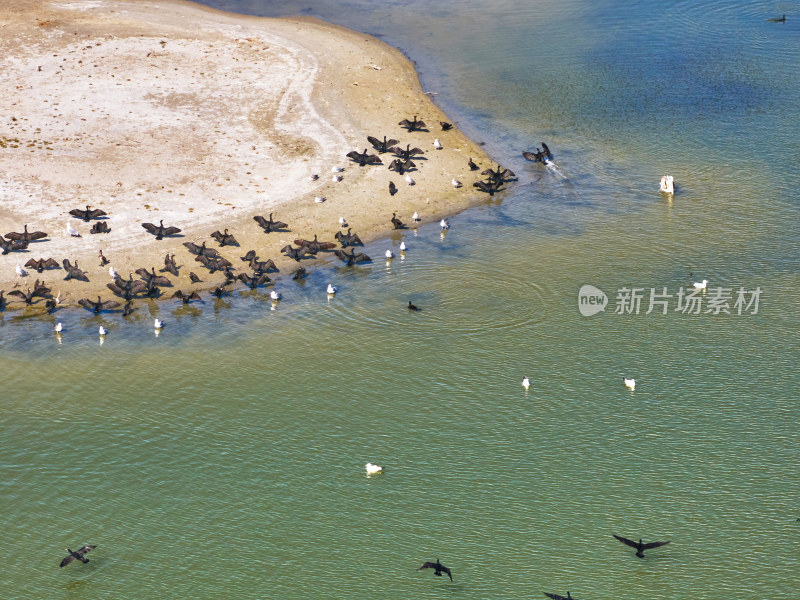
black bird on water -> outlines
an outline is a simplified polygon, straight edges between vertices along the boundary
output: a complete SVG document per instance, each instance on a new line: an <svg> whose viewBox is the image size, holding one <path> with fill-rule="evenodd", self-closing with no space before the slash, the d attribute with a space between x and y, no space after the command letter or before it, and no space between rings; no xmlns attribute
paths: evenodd
<svg viewBox="0 0 800 600"><path fill-rule="evenodd" d="M258 215L253 217L256 222L264 229L265 233L269 233L273 231L288 229L288 225L283 222L273 220L273 213L270 212L268 221L262 216Z"/></svg>
<svg viewBox="0 0 800 600"><path fill-rule="evenodd" d="M398 140L388 139L385 135L383 141L381 141L375 137L371 136L367 136L367 140L372 144L375 149L382 153L389 151L391 147L398 143Z"/></svg>
<svg viewBox="0 0 800 600"><path fill-rule="evenodd" d="M417 119L417 115L414 115L414 118L412 120L404 119L398 123L402 127L406 129L410 132L423 130L426 126L425 122Z"/></svg>
<svg viewBox="0 0 800 600"><path fill-rule="evenodd" d="M24 227L24 232L20 233L16 232L8 232L5 236L8 240L26 242L28 242L47 237L47 233L40 231L28 232L28 228L27 223Z"/></svg>
<svg viewBox="0 0 800 600"><path fill-rule="evenodd" d="M440 563L439 559L435 562L425 562L422 566L417 569L417 571L429 568L435 569L434 575L438 576L442 576L442 573L446 573L452 582L453 581L451 570Z"/></svg>
<svg viewBox="0 0 800 600"><path fill-rule="evenodd" d="M768 22L781 22L785 23L786 21L786 16L785 14L781 16L783 17L777 18L775 17L767 19Z"/></svg>
<svg viewBox="0 0 800 600"><path fill-rule="evenodd" d="M185 293L178 289L170 298L178 298L184 304L189 304L192 300L202 301L201 297L197 291L194 291L189 294Z"/></svg>
<svg viewBox="0 0 800 600"><path fill-rule="evenodd" d="M174 226L164 227L162 219L157 227L152 223L142 223L142 225L147 231L156 236L156 240L162 240L166 236L170 236L181 232L180 228Z"/></svg>
<svg viewBox="0 0 800 600"><path fill-rule="evenodd" d="M120 303L112 300L102 301L100 296L98 296L97 301L93 301L87 298L83 298L77 301L81 306L97 314L104 310L109 310L118 307Z"/></svg>
<svg viewBox="0 0 800 600"><path fill-rule="evenodd" d="M303 267L298 267L293 274L292 277L293 280L298 280L302 278L307 274L307 270Z"/></svg>
<svg viewBox="0 0 800 600"><path fill-rule="evenodd" d="M65 550L70 554L61 560L59 567L62 568L77 559L78 560L84 563L88 563L89 559L85 558L85 554L86 554L97 547L97 545L86 545L75 551L68 548Z"/></svg>
<svg viewBox="0 0 800 600"><path fill-rule="evenodd" d="M553 600L578 600L571 596L570 592L568 591L566 597L556 594L544 592L544 596L545 595Z"/></svg>
<svg viewBox="0 0 800 600"><path fill-rule="evenodd" d="M100 209L90 209L89 205L87 205L85 210L83 209L77 208L69 211L69 214L77 218L81 219L85 222L107 215L107 213Z"/></svg>
<svg viewBox="0 0 800 600"><path fill-rule="evenodd" d="M669 541L661 542L657 542L643 543L641 538L636 542L626 538L612 534L616 539L625 544L636 549L636 557L644 558L643 550L659 547L670 543Z"/></svg>
<svg viewBox="0 0 800 600"><path fill-rule="evenodd" d="M344 250L335 250L334 253L339 259L346 263L346 266L351 266L354 264L365 262L371 262L371 257L370 257L364 253L357 252L352 248L349 254Z"/></svg>
<svg viewBox="0 0 800 600"><path fill-rule="evenodd" d="M421 309L415 305L413 304L411 300L409 300L408 303L408 309L412 311L417 312L421 311Z"/></svg>

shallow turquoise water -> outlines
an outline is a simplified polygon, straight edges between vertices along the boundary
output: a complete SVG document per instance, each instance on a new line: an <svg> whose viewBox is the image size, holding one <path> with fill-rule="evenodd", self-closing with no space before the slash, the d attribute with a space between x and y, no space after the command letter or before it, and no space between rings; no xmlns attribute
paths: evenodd
<svg viewBox="0 0 800 600"><path fill-rule="evenodd" d="M724 599L762 595L797 597L798 405L798 110L797 19L790 4L699 2L504 3L394 2L363 10L366 3L318 3L310 13L385 38L417 61L423 83L459 125L520 178L505 194L453 218L444 238L435 224L394 236L366 248L374 257L406 240L406 258L354 268L318 267L303 285L280 282L284 298L274 311L265 295L248 293L188 310L169 304L141 308L139 320L61 311L67 329L59 346L47 321L0 313L0 338L5 386L0 413L0 510L7 547L0 593L3 598L351 598L527 598L548 591L582 598ZM624 286L677 291L702 278L714 287L762 289L757 314L682 314L671 301L669 314L613 314L617 291ZM611 300L607 311L587 318L578 312L577 291L586 283L604 290ZM220 2L217 7L259 14L300 14L303 5ZM97 543L89 564L57 569L63 547ZM638 559L610 534L672 541ZM519 154L545 140L555 153L554 169L524 162ZM453 569L454 583L413 569L437 557ZM657 192L658 179L673 173L678 190L672 202ZM362 466L371 460L387 472L367 479ZM157 338L150 324L157 313L168 325ZM102 346L95 333L101 319L111 330ZM329 280L341 291L330 301L323 290ZM622 376L637 377L635 393L623 387ZM424 310L411 314L404 308L409 297ZM519 384L524 374L533 382L528 393ZM766 23L786 11L787 24Z"/></svg>

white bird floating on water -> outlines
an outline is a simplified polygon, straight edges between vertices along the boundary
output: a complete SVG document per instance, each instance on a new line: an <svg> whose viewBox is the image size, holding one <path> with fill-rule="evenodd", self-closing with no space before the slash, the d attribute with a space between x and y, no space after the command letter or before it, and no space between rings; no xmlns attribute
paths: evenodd
<svg viewBox="0 0 800 600"><path fill-rule="evenodd" d="M369 462L365 464L366 473L369 475L375 474L383 472L383 468L380 466Z"/></svg>
<svg viewBox="0 0 800 600"><path fill-rule="evenodd" d="M81 237L81 236L77 230L73 227L71 223L68 222L66 225L66 228L69 235L73 237Z"/></svg>
<svg viewBox="0 0 800 600"><path fill-rule="evenodd" d="M346 219L344 217L340 217L338 223L339 221L340 226L343 228L348 226L347 223Z"/></svg>
<svg viewBox="0 0 800 600"><path fill-rule="evenodd" d="M630 379L623 377L624 385L630 390L634 390L636 384L635 379L631 378Z"/></svg>
<svg viewBox="0 0 800 600"><path fill-rule="evenodd" d="M327 294L332 295L336 294L337 290L337 288L331 284L329 283L327 287Z"/></svg>
<svg viewBox="0 0 800 600"><path fill-rule="evenodd" d="M446 230L450 228L450 226L449 221L445 218L444 218L440 220L440 226L442 230Z"/></svg>
<svg viewBox="0 0 800 600"><path fill-rule="evenodd" d="M270 298L274 301L276 301L281 300L282 296L278 291L272 290L270 293Z"/></svg>
<svg viewBox="0 0 800 600"><path fill-rule="evenodd" d="M394 258L395 254L390 250L387 250L385 253L385 257L388 259L390 259Z"/></svg>
<svg viewBox="0 0 800 600"><path fill-rule="evenodd" d="M109 266L109 274L111 278L115 280L118 276L118 274L116 270L115 270L113 266Z"/></svg>
<svg viewBox="0 0 800 600"><path fill-rule="evenodd" d="M706 290L707 286L708 280L705 279L701 282L694 282L693 285L696 290Z"/></svg>
<svg viewBox="0 0 800 600"><path fill-rule="evenodd" d="M443 147L438 138L436 138L433 143L435 149L439 150L443 148Z"/></svg>
<svg viewBox="0 0 800 600"><path fill-rule="evenodd" d="M413 178L408 174L405 175L405 180L409 186L414 185L415 185L415 182Z"/></svg>
<svg viewBox="0 0 800 600"><path fill-rule="evenodd" d="M522 381L522 385L526 390L529 388L530 384L529 378L526 376L525 376Z"/></svg>
<svg viewBox="0 0 800 600"><path fill-rule="evenodd" d="M344 168L339 166L334 166L331 168L331 172L335 173L339 173L344 171Z"/></svg>
<svg viewBox="0 0 800 600"><path fill-rule="evenodd" d="M327 198L325 197L320 196L316 196L315 199L315 203L321 203L325 202Z"/></svg>
<svg viewBox="0 0 800 600"><path fill-rule="evenodd" d="M671 194L674 193L674 177L670 175L666 175L661 178L660 185L660 191Z"/></svg>
<svg viewBox="0 0 800 600"><path fill-rule="evenodd" d="M163 328L163 323L160 319L156 318L154 321L154 328L157 330Z"/></svg>
<svg viewBox="0 0 800 600"><path fill-rule="evenodd" d="M462 183L458 180L454 178L452 178L451 183L453 186L456 189L462 186Z"/></svg>
<svg viewBox="0 0 800 600"><path fill-rule="evenodd" d="M61 322L57 322L54 328L55 333L59 334L63 332L64 330L63 325Z"/></svg>
<svg viewBox="0 0 800 600"><path fill-rule="evenodd" d="M101 325L102 326L99 326L98 332L100 336L105 336L107 333L107 329Z"/></svg>
<svg viewBox="0 0 800 600"><path fill-rule="evenodd" d="M404 241L401 241L399 248L401 252L405 252L407 248L407 247Z"/></svg>
<svg viewBox="0 0 800 600"><path fill-rule="evenodd" d="M24 277L28 275L28 272L19 264L17 264L15 270L16 270L16 274L20 277Z"/></svg>

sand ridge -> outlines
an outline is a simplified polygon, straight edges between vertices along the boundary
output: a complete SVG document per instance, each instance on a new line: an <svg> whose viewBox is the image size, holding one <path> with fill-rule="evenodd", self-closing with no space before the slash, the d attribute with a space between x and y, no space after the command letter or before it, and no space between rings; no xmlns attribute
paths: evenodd
<svg viewBox="0 0 800 600"><path fill-rule="evenodd" d="M178 1L132 3L121 0L19 1L0 8L1 49L0 83L0 234L29 228L48 232L47 240L31 243L27 251L0 256L0 289L30 286L37 276L74 303L79 297L113 296L105 286L111 279L96 257L101 249L123 277L140 267L161 269L165 253L175 254L180 270L174 288L208 289L224 280L222 273L209 274L181 244L187 240L217 245L208 235L227 227L241 246L219 249L239 272L246 270L237 257L254 248L262 261L271 257L285 275L297 265L278 251L298 237L332 240L341 215L365 241L388 232L393 211L407 222L416 210L428 221L486 200L471 184L482 177L466 165L470 156L485 169L494 163L456 128L442 132L438 122L448 119L422 90L412 65L399 51L372 37L308 18L272 19L233 15ZM390 137L425 150L413 173L413 187L386 167L394 157L383 153L383 165L361 167L345 158L346 152L371 148L365 136ZM76 261L87 273L90 282L64 281L65 271L59 269L17 278L13 266L43 257ZM68 210L88 205L106 210L111 233L89 234L90 225L69 216ZM182 228L181 236L156 241L140 224L161 221ZM252 216L273 214L290 225L291 232L264 234ZM426 121L429 131L406 132L397 121L417 115ZM341 182L332 181L331 167L344 166ZM202 284L189 284L190 270L202 277ZM68 222L81 233L80 239L67 234ZM465 183L459 190L450 185L453 176ZM388 194L388 181L396 183L398 194ZM435 151L432 144L437 136L445 148Z"/></svg>

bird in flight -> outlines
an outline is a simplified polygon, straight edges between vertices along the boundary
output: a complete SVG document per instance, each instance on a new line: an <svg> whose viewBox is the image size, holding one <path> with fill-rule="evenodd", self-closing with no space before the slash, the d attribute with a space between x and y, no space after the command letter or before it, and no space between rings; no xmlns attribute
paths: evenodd
<svg viewBox="0 0 800 600"><path fill-rule="evenodd" d="M644 558L643 550L659 547L671 543L668 541L643 543L641 538L636 542L626 538L612 534L616 539L625 544L636 549L636 557Z"/></svg>
<svg viewBox="0 0 800 600"><path fill-rule="evenodd" d="M422 566L417 569L417 571L422 570L427 568L431 568L435 569L434 575L438 576L442 576L442 573L446 573L449 577L451 581L453 580L451 570L440 563L439 559L435 562L425 562Z"/></svg>
<svg viewBox="0 0 800 600"><path fill-rule="evenodd" d="M59 566L62 568L77 559L84 563L88 563L90 561L84 555L98 546L95 545L86 545L81 548L75 551L68 548L65 550L70 554L64 558L63 558Z"/></svg>

